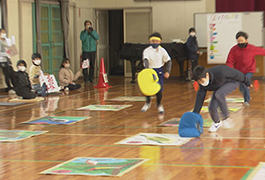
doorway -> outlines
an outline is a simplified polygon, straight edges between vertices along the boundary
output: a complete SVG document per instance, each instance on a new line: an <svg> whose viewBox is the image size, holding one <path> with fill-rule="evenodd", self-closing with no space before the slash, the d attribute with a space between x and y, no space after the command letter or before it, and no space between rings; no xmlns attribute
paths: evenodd
<svg viewBox="0 0 265 180"><path fill-rule="evenodd" d="M136 9L102 10L95 10L96 18L96 23L97 25L96 29L98 32L99 36L97 57L98 67L100 64L100 59L103 57L105 61L105 67L106 71L109 75L120 76L131 77L131 66L129 61L125 61L119 57L119 52L124 42L125 43L148 43L148 37L152 31L152 27L151 8L144 8L142 9Z"/></svg>

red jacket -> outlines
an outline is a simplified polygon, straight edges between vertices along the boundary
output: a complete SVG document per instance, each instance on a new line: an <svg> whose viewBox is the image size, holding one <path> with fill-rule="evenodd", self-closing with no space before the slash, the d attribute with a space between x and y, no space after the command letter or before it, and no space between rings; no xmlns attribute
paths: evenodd
<svg viewBox="0 0 265 180"><path fill-rule="evenodd" d="M226 65L233 68L233 67L238 70L244 73L245 74L251 72L251 73L255 73L256 69L256 65L255 56L257 55L261 55L265 56L265 49L262 49L264 48L253 46L255 45L248 44L246 48L241 48L237 45L233 46L230 51L227 58Z"/></svg>

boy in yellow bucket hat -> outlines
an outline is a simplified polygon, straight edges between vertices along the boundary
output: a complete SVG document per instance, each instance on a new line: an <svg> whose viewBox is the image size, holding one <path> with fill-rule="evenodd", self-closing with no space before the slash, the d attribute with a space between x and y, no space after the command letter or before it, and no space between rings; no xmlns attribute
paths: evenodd
<svg viewBox="0 0 265 180"><path fill-rule="evenodd" d="M143 60L145 68L151 68L155 70L159 79L158 82L161 86L161 88L157 94L156 92L156 97L158 112L160 113L164 113L164 109L162 103L161 105L163 87L164 77L168 79L170 74L172 63L171 59L167 52L164 48L160 46L160 44L162 40L161 34L157 32L153 32L149 37L150 46L146 48L143 52ZM146 96L146 102L140 111L145 112L151 107L151 98L150 96ZM163 68L163 67L166 62L165 70L165 74Z"/></svg>

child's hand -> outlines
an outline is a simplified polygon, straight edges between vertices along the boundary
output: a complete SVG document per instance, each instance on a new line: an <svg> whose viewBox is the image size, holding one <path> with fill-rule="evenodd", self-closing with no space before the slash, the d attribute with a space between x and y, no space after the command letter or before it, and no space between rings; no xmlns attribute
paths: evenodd
<svg viewBox="0 0 265 180"><path fill-rule="evenodd" d="M165 78L169 78L169 76L170 76L168 72L165 72L164 75Z"/></svg>

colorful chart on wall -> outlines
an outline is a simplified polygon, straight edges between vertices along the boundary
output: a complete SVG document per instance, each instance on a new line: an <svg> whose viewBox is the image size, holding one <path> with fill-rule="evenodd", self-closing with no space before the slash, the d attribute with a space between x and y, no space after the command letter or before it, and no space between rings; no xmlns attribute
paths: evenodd
<svg viewBox="0 0 265 180"><path fill-rule="evenodd" d="M265 178L265 162L260 162L254 170L251 170L247 172L247 174L240 180L264 180Z"/></svg>
<svg viewBox="0 0 265 180"><path fill-rule="evenodd" d="M110 99L108 100L110 101L138 101L145 102L146 101L146 97L142 96L121 96L116 98ZM153 98L155 97L150 97Z"/></svg>
<svg viewBox="0 0 265 180"><path fill-rule="evenodd" d="M39 174L44 174L71 175L77 175L98 176L115 176L119 177L128 172L139 166L145 162L149 159L131 158L126 159L122 158L104 158L84 157L77 157L75 158L44 171Z"/></svg>
<svg viewBox="0 0 265 180"><path fill-rule="evenodd" d="M46 133L47 132L49 131L33 131L17 130L0 130L0 143L2 140L2 142L4 141L13 142L26 139L26 138L30 138L30 137Z"/></svg>
<svg viewBox="0 0 265 180"><path fill-rule="evenodd" d="M77 110L84 110L99 111L118 111L124 109L128 107L130 107L133 105L90 105L83 107L75 109Z"/></svg>
<svg viewBox="0 0 265 180"><path fill-rule="evenodd" d="M114 144L118 144L143 145L157 145L161 146L168 145L176 146L180 146L186 143L192 139L193 138L183 138L181 137L177 134L166 134L148 133L140 133L136 135L125 139Z"/></svg>
<svg viewBox="0 0 265 180"><path fill-rule="evenodd" d="M244 98L226 98L227 103L244 103ZM211 98L208 98L208 99L203 102L210 102Z"/></svg>
<svg viewBox="0 0 265 180"><path fill-rule="evenodd" d="M82 121L91 117L81 117L65 116L48 116L46 117L45 117L37 119L24 122L22 123L29 124L54 124L69 125L73 124L77 122Z"/></svg>
<svg viewBox="0 0 265 180"><path fill-rule="evenodd" d="M179 126L180 118L173 118L169 120L158 125L158 126L165 127L172 127ZM213 121L210 119L203 119L203 127L210 127Z"/></svg>
<svg viewBox="0 0 265 180"><path fill-rule="evenodd" d="M228 111L231 113L234 113L240 110L242 107L228 107ZM208 107L209 106L202 106L200 113L201 111L201 113L208 112L209 112ZM221 112L219 108L218 107L218 111ZM192 109L191 112L193 111Z"/></svg>

